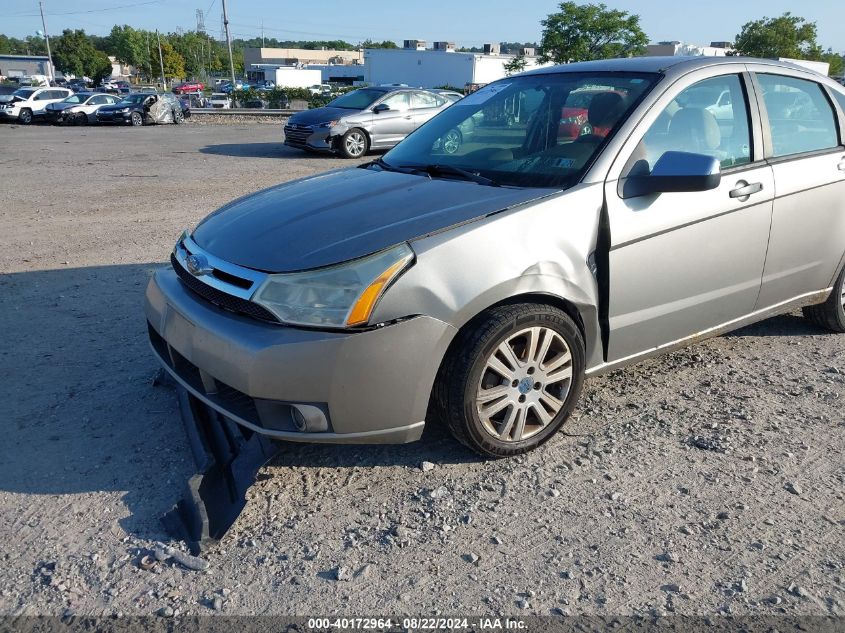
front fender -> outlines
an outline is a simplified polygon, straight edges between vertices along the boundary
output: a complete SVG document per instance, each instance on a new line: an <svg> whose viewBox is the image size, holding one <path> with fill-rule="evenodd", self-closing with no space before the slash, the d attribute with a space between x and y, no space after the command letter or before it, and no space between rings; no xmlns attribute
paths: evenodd
<svg viewBox="0 0 845 633"><path fill-rule="evenodd" d="M582 321L587 349L588 368L602 362L598 320L598 284L588 262L595 247L602 197L601 186L582 185L567 192L505 211L413 241L417 262L386 292L373 315L374 322L387 321L417 314L424 314L453 325L458 330L490 306L530 294L532 302L546 296L551 304L567 303L575 307Z"/></svg>

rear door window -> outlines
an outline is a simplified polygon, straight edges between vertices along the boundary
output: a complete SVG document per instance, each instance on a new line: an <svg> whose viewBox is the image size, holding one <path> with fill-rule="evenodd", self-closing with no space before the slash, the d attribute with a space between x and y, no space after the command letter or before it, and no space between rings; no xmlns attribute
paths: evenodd
<svg viewBox="0 0 845 633"><path fill-rule="evenodd" d="M406 92L401 92L391 95L384 99L381 103L387 105L391 111L405 111L409 109L409 94Z"/></svg>
<svg viewBox="0 0 845 633"><path fill-rule="evenodd" d="M422 92L413 92L411 95L411 109L417 109L434 108L442 105L445 103L445 99L430 93Z"/></svg>
<svg viewBox="0 0 845 633"><path fill-rule="evenodd" d="M820 85L813 81L772 74L758 74L757 78L763 93L763 99L767 113L772 142L772 156L779 157L833 148L838 145L838 141L835 114Z"/></svg>

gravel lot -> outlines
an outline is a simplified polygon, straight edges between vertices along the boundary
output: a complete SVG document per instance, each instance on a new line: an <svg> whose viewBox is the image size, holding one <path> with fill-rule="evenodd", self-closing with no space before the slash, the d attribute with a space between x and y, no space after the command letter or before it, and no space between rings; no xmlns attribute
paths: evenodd
<svg viewBox="0 0 845 633"><path fill-rule="evenodd" d="M151 384L157 367L147 347L141 301L148 274L165 262L177 234L226 201L274 183L351 163L283 148L279 126L237 123L223 126L189 124L138 129L21 127L0 124L2 199L0 210L0 396L4 434L0 456L0 614L395 614L399 613L614 614L742 614L845 615L845 339L816 330L794 313L589 382L576 415L563 433L533 454L509 461L480 461L432 426L418 444L388 447L286 446L278 459L262 470L243 514L200 573L169 562L143 571L138 559L166 536L157 520L178 498L192 465L172 390Z"/></svg>

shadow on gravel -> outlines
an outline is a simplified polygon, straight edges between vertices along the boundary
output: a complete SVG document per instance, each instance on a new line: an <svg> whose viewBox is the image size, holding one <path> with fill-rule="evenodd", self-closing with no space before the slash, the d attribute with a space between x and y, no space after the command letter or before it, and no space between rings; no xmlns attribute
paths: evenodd
<svg viewBox="0 0 845 633"><path fill-rule="evenodd" d="M278 142L256 143L238 143L209 145L199 149L200 153L245 158L293 158L301 160L325 161L329 159L342 159L338 156L322 153L305 151L285 146L280 138ZM353 166L361 162L366 162L385 152L373 150L365 159L344 161L349 166Z"/></svg>
<svg viewBox="0 0 845 633"><path fill-rule="evenodd" d="M82 516L94 526L113 525L117 516L102 513L102 497L88 493L113 493L120 496L129 513L118 520L124 531L145 539L168 538L158 519L183 495L185 482L194 472L193 460L183 428L174 389L152 384L159 367L148 347L142 296L150 274L162 264L147 263L138 265L98 266L0 274L0 391L0 427L4 433L0 451L0 492L35 496L50 495L67 496L50 504L52 511ZM478 458L458 445L437 425L430 425L420 443L392 446L335 446L286 443L271 466L358 467L401 465L417 468L421 462L472 462ZM122 536L114 526L113 536Z"/></svg>
<svg viewBox="0 0 845 633"><path fill-rule="evenodd" d="M302 151L285 146L280 138L280 141L261 143L238 143L209 145L199 149L200 153L245 158L288 158L320 160L325 160L329 155Z"/></svg>
<svg viewBox="0 0 845 633"><path fill-rule="evenodd" d="M725 335L726 338L737 337L789 336L805 336L831 334L830 332L816 326L797 314L787 314L774 317L745 327Z"/></svg>

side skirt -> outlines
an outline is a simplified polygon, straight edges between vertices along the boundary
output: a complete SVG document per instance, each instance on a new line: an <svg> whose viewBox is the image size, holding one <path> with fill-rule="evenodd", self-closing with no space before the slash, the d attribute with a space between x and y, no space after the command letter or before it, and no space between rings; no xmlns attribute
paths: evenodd
<svg viewBox="0 0 845 633"><path fill-rule="evenodd" d="M687 337L670 342L618 360L598 365L587 370L585 375L590 376L600 375L640 361L655 356L686 347L698 342L715 337L765 319L774 316L788 312L797 308L826 302L833 288L826 289L805 294L749 314L714 327L698 332Z"/></svg>

